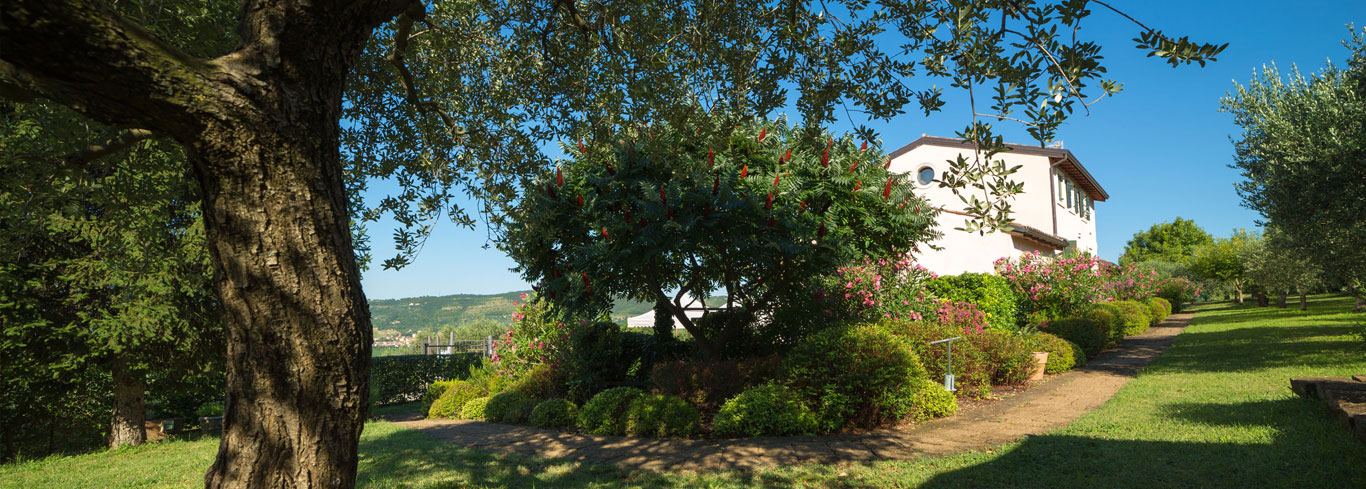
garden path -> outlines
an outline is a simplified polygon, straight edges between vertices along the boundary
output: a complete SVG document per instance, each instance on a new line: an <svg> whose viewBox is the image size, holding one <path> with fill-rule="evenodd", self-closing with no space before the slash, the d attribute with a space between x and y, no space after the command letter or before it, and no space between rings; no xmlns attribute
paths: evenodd
<svg viewBox="0 0 1366 489"><path fill-rule="evenodd" d="M1190 321L1192 314L1176 314L1142 334L1128 338L1116 348L1099 356L1085 367L1039 381L1025 391L971 408L951 417L863 433L816 436L705 440L648 439L600 436L465 420L419 419L395 421L402 426L417 429L439 439L473 449L546 458L613 464L627 468L676 472L706 472L768 466L909 459L985 449L1032 435L1041 435L1064 426L1110 399L1123 385L1165 350Z"/></svg>

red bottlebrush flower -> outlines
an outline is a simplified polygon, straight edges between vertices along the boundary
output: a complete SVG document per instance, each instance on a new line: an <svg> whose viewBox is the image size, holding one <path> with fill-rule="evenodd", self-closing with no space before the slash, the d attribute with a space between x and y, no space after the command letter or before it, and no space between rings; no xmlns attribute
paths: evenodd
<svg viewBox="0 0 1366 489"><path fill-rule="evenodd" d="M766 127L762 127L764 128L761 128L761 132L758 137L757 139L760 143L761 142L765 139L766 135Z"/></svg>
<svg viewBox="0 0 1366 489"><path fill-rule="evenodd" d="M581 276L585 284L586 285L592 284L591 283L591 281L586 272L581 272Z"/></svg>
<svg viewBox="0 0 1366 489"><path fill-rule="evenodd" d="M775 227L776 222L774 217L770 215L770 218L768 222L768 227L771 228Z"/></svg>
<svg viewBox="0 0 1366 489"><path fill-rule="evenodd" d="M747 177L748 172L747 168L747 164L743 165L742 170L740 174L741 177Z"/></svg>
<svg viewBox="0 0 1366 489"><path fill-rule="evenodd" d="M553 200L558 200L557 192L555 190L554 186L547 183L546 189L549 197Z"/></svg>
<svg viewBox="0 0 1366 489"><path fill-rule="evenodd" d="M703 218L707 218L708 217L711 210L711 208L709 205L704 207Z"/></svg>
<svg viewBox="0 0 1366 489"><path fill-rule="evenodd" d="M857 180L855 185L854 190L857 191L861 189L861 180Z"/></svg>
<svg viewBox="0 0 1366 489"><path fill-rule="evenodd" d="M821 161L822 167L828 167L829 159L829 149L828 147L824 150Z"/></svg>
<svg viewBox="0 0 1366 489"><path fill-rule="evenodd" d="M660 187L659 192L660 200L661 198L661 203L667 206L667 196L665 192L665 188L664 187Z"/></svg>
<svg viewBox="0 0 1366 489"><path fill-rule="evenodd" d="M893 182L895 177L889 177L886 183L884 188L883 195L884 199L888 199L890 196Z"/></svg>
<svg viewBox="0 0 1366 489"><path fill-rule="evenodd" d="M556 172L556 177L557 185L559 186L563 186L564 182L564 181L561 170L558 166Z"/></svg>
<svg viewBox="0 0 1366 489"><path fill-rule="evenodd" d="M884 165L884 169L885 169L889 168L892 161L892 157L891 159L890 156Z"/></svg>
<svg viewBox="0 0 1366 489"><path fill-rule="evenodd" d="M625 220L628 224L632 223L632 218L630 213L629 208L624 210L624 214Z"/></svg>
<svg viewBox="0 0 1366 489"><path fill-rule="evenodd" d="M866 151L868 145L866 140L864 141L863 141L861 146L860 151Z"/></svg>
<svg viewBox="0 0 1366 489"><path fill-rule="evenodd" d="M785 153L785 154L781 159L780 157L780 162L784 160L789 161L791 161L792 157L792 152L791 148L788 148Z"/></svg>
<svg viewBox="0 0 1366 489"><path fill-rule="evenodd" d="M766 210L771 210L773 201L773 196L772 192L768 192L765 207Z"/></svg>
<svg viewBox="0 0 1366 489"><path fill-rule="evenodd" d="M781 177L781 175L775 175L775 179L774 180L773 185L775 188L778 184Z"/></svg>
<svg viewBox="0 0 1366 489"><path fill-rule="evenodd" d="M715 167L714 166L714 151L710 149L708 151L708 162L709 168Z"/></svg>
<svg viewBox="0 0 1366 489"><path fill-rule="evenodd" d="M580 193L578 196L577 194L577 203L578 207L583 207L584 203L584 199Z"/></svg>
<svg viewBox="0 0 1366 489"><path fill-rule="evenodd" d="M855 172L856 169L858 165L857 161L853 163L850 166L848 171L852 173Z"/></svg>
<svg viewBox="0 0 1366 489"><path fill-rule="evenodd" d="M921 208L920 207L916 207L914 210L915 215L916 214L918 214L921 212Z"/></svg>
<svg viewBox="0 0 1366 489"><path fill-rule="evenodd" d="M713 196L717 196L719 191L719 176L716 176L714 181L713 192Z"/></svg>
<svg viewBox="0 0 1366 489"><path fill-rule="evenodd" d="M799 214L804 212L805 211L807 206L805 201L801 201L799 207Z"/></svg>
<svg viewBox="0 0 1366 489"><path fill-rule="evenodd" d="M578 148L581 153L582 154L586 154L586 147L582 140L577 143L578 144Z"/></svg>
<svg viewBox="0 0 1366 489"><path fill-rule="evenodd" d="M602 231L602 232L604 239L609 240L611 239L607 228L603 226Z"/></svg>
<svg viewBox="0 0 1366 489"><path fill-rule="evenodd" d="M822 222L819 227L818 232L818 238L822 238L826 235L827 231L824 222Z"/></svg>

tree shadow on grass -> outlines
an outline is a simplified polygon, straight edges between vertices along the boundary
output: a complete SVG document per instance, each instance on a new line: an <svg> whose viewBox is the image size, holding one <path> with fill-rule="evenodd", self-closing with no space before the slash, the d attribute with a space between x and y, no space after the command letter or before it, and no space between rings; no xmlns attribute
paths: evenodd
<svg viewBox="0 0 1366 489"><path fill-rule="evenodd" d="M1237 488L1366 487L1366 448L1328 418L1323 409L1310 400L1292 398L1236 404L1186 404L1170 407L1166 414L1175 419L1192 422L1189 431L1211 429L1203 426L1267 426L1273 434L1266 442L1212 442L1121 440L1062 435L1032 436L1002 455L982 464L938 474L921 486L928 488L1157 488ZM1190 433L1190 438L1217 438L1219 433ZM1115 436L1134 436L1117 432ZM1173 437L1184 437L1179 431Z"/></svg>
<svg viewBox="0 0 1366 489"><path fill-rule="evenodd" d="M675 487L690 488L717 487L718 478L683 477L646 471L634 471L607 464L496 454L476 449L469 449L434 438L418 430L384 427L384 433L363 438L358 486L362 488L520 488L645 487ZM799 485L792 475L768 472L739 471L725 474L719 487L787 488ZM835 466L821 466L804 471L804 478L834 478ZM372 424L368 429L380 427Z"/></svg>

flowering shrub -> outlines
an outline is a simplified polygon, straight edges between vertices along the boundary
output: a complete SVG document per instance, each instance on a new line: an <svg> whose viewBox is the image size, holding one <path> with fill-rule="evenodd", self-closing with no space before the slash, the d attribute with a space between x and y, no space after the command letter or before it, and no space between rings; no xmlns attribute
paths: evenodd
<svg viewBox="0 0 1366 489"><path fill-rule="evenodd" d="M1117 301L1125 300L1143 301L1157 294L1162 277L1155 270L1145 270L1131 264L1124 266L1104 266L1106 277L1102 299Z"/></svg>
<svg viewBox="0 0 1366 489"><path fill-rule="evenodd" d="M562 317L552 311L548 302L538 297L530 297L524 292L516 302L517 310L512 314L513 322L503 335L495 340L493 353L491 359L501 374L518 377L528 372L541 363L558 363L567 348L569 332Z"/></svg>
<svg viewBox="0 0 1366 489"><path fill-rule="evenodd" d="M995 262L997 274L1006 279L1020 298L1020 307L1026 317L1035 313L1041 313L1046 317L1055 319L1069 316L1103 295L1106 278L1103 273L1104 262L1098 258L1087 254L1061 256L1056 258L1042 255L1037 252L1023 254L1016 262L1003 257Z"/></svg>
<svg viewBox="0 0 1366 489"><path fill-rule="evenodd" d="M1192 302L1204 292L1199 284L1184 278L1172 277L1161 280L1157 286L1157 296L1167 300L1171 305L1173 313L1181 311L1186 304Z"/></svg>
<svg viewBox="0 0 1366 489"><path fill-rule="evenodd" d="M982 332L983 328L987 325L986 314L974 304L969 302L941 301L936 312L937 321L941 324L958 329L965 335Z"/></svg>
<svg viewBox="0 0 1366 489"><path fill-rule="evenodd" d="M815 294L816 301L824 303L823 313L827 318L855 322L864 322L885 319L896 319L919 320L934 313L936 305L926 286L927 281L938 276L915 263L911 254L907 253L888 258L875 259L867 258L861 262L838 268L835 274L826 278Z"/></svg>

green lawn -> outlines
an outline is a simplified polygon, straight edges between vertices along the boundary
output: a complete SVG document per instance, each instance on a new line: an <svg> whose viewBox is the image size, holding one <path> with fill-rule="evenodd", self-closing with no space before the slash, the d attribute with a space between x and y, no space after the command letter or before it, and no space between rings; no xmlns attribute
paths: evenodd
<svg viewBox="0 0 1366 489"><path fill-rule="evenodd" d="M1351 301L1343 298L1315 297L1308 312L1218 304L1199 306L1196 321L1157 362L1128 384L1111 401L1062 430L989 450L942 458L864 465L812 466L696 476L626 472L613 467L484 454L437 442L418 432L380 421L368 425L362 439L360 486L376 488L501 487L555 488L584 487L925 487L1156 488L1366 487L1366 448L1330 419L1319 403L1294 397L1287 388L1289 377L1366 374L1366 346L1355 336L1356 322L1366 322L1366 314L1347 314ZM0 488L135 487L195 487L214 454L217 440L208 439L0 466Z"/></svg>

